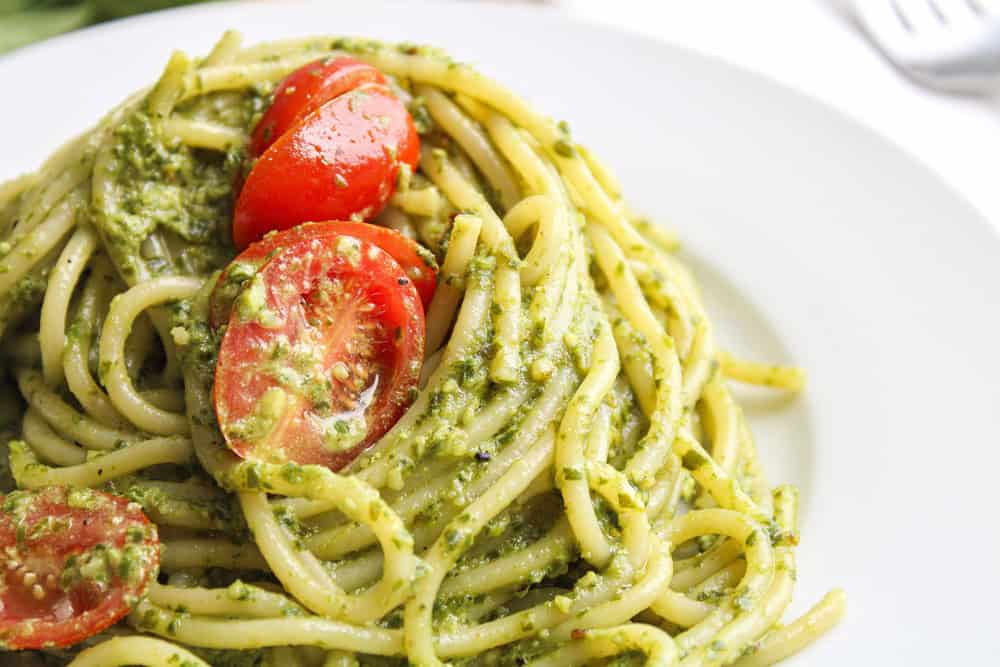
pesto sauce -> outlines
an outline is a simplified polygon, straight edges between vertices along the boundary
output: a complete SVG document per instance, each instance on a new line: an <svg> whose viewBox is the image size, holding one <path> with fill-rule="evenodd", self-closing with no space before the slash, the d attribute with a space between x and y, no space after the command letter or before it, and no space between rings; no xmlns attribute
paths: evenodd
<svg viewBox="0 0 1000 667"><path fill-rule="evenodd" d="M216 498L181 499L173 497L159 488L138 483L139 477L124 477L107 484L109 491L138 503L153 521L159 516L182 510L195 514L213 525L213 530L218 530L234 541L246 541L248 537L248 530L234 497L219 490Z"/></svg>
<svg viewBox="0 0 1000 667"><path fill-rule="evenodd" d="M69 591L86 582L96 583L100 588L105 588L116 580L121 580L132 588L139 585L144 574L150 571L154 556L153 551L156 547L144 543L145 533L141 528L134 532L130 528L129 541L122 549L102 543L80 554L72 556L67 560L59 578L59 584L63 590Z"/></svg>
<svg viewBox="0 0 1000 667"><path fill-rule="evenodd" d="M224 328L213 329L202 313L207 310L207 294L201 293L193 299L181 301L171 306L171 327L182 327L187 333L189 341L187 345L178 348L179 359L184 370L186 384L189 379L207 392L205 396L210 396L214 378L217 357ZM188 401L187 411L189 419L196 425L218 430L218 423L213 403L209 400ZM214 284L217 278L217 273L207 277L206 283ZM187 387L186 392L198 391Z"/></svg>
<svg viewBox="0 0 1000 667"><path fill-rule="evenodd" d="M241 290L236 297L233 306L236 313L241 321L247 322L254 321L266 328L272 328L278 325L277 315L267 308L267 290L262 277L256 273L247 281L243 282Z"/></svg>
<svg viewBox="0 0 1000 667"><path fill-rule="evenodd" d="M111 182L95 200L94 219L121 274L131 284L149 277L170 274L206 275L225 264L233 255L229 234L231 215L233 178L242 161L241 151L232 151L227 155L191 148L163 135L158 121L141 109L131 113L113 132L102 174ZM147 239L155 232L171 247L170 239L177 239L179 250L171 252L150 245Z"/></svg>
<svg viewBox="0 0 1000 667"><path fill-rule="evenodd" d="M526 548L546 534L563 514L561 499L555 492L535 497L524 505L509 507L488 523L476 538L471 549L457 562L454 573L485 565L499 558L503 558ZM575 555L568 551L563 558L554 558L545 569L532 573L531 579L536 582L565 573L567 563Z"/></svg>
<svg viewBox="0 0 1000 667"><path fill-rule="evenodd" d="M40 305L47 286L49 270L48 266L33 270L23 277L6 293L0 296L0 338L9 329L16 325L24 318L31 313L36 312Z"/></svg>
<svg viewBox="0 0 1000 667"><path fill-rule="evenodd" d="M175 109L175 113L197 120L215 123L236 128L252 128L269 105L270 86L262 85L239 91L223 91L194 97L178 105Z"/></svg>
<svg viewBox="0 0 1000 667"><path fill-rule="evenodd" d="M251 443L263 443L268 439L284 413L288 400L288 395L281 389L277 387L267 389L256 404L251 414L235 422L229 426L227 435L236 439L249 441Z"/></svg>

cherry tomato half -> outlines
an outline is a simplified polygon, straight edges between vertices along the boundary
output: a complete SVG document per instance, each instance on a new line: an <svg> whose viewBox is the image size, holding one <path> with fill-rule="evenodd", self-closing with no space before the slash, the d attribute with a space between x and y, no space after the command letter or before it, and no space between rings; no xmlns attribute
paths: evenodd
<svg viewBox="0 0 1000 667"><path fill-rule="evenodd" d="M130 611L157 572L159 561L159 542L156 530L137 505L123 498L94 490L62 487L47 487L42 489L14 491L2 498L0 514L0 568L3 585L0 589L0 649L26 649L69 646L109 627Z"/></svg>
<svg viewBox="0 0 1000 667"><path fill-rule="evenodd" d="M369 220L382 209L394 190L400 163L415 166L419 157L419 140L412 119L405 107L384 84L365 84L323 104L300 120L274 142L254 164L237 199L233 225L233 240L238 248L243 248L269 231L287 229L303 222L323 220Z"/></svg>
<svg viewBox="0 0 1000 667"><path fill-rule="evenodd" d="M308 234L292 230L275 234L277 251L243 286L235 301L220 348L215 375L214 402L220 427L231 449L244 458L275 463L321 464L337 470L345 466L396 422L413 398L423 357L424 317L417 290L396 260L372 241L347 234Z"/></svg>
<svg viewBox="0 0 1000 667"><path fill-rule="evenodd" d="M378 70L370 65L346 56L331 59L322 59L307 64L287 76L275 90L272 103L255 128L249 146L249 153L255 157L260 155L273 143L297 122L326 102L352 90L365 83L386 83L385 78Z"/></svg>
<svg viewBox="0 0 1000 667"><path fill-rule="evenodd" d="M437 265L433 255L413 241L393 230L368 223L340 221L305 223L279 234L270 234L252 244L227 266L220 276L211 297L210 320L214 329L228 322L233 301L244 281L250 278L283 244L287 245L311 238L347 234L373 243L389 254L402 268L407 277L415 286L425 311L430 302L436 287Z"/></svg>

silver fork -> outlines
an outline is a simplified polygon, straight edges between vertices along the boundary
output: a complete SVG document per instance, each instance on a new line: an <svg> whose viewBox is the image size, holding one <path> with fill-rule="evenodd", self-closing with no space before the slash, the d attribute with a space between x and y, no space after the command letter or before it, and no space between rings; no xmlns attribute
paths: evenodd
<svg viewBox="0 0 1000 667"><path fill-rule="evenodd" d="M853 0L855 13L873 42L892 63L918 83L944 91L982 94L1000 92L1000 15L989 12L980 0Z"/></svg>

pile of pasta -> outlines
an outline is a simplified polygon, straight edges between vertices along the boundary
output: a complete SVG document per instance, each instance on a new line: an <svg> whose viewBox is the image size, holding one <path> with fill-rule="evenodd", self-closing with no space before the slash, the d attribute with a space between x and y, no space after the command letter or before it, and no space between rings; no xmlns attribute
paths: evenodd
<svg viewBox="0 0 1000 667"><path fill-rule="evenodd" d="M678 256L675 236L631 213L612 174L568 132L498 83L433 49L353 39L311 38L243 47L238 34L228 32L205 59L174 55L158 83L124 102L93 129L70 142L35 173L7 182L0 191L0 316L8 374L23 400L7 399L10 475L18 488L58 485L107 488L137 501L158 527L163 546L159 576L124 622L71 650L50 652L44 660L80 665L444 665L768 665L798 650L834 624L843 612L844 595L835 589L800 620L780 625L794 588L797 491L767 485L746 418L726 387L729 379L797 392L803 380L800 371L735 359L718 348L695 281ZM385 72L416 120L423 146L418 170L404 180L377 222L417 239L438 257L440 282L427 314L427 352L419 394L400 422L345 470L245 461L229 452L215 422L211 397L217 338L206 321L207 295L217 272L234 254L228 242L233 187L249 132L277 82L305 62L344 52Z"/></svg>

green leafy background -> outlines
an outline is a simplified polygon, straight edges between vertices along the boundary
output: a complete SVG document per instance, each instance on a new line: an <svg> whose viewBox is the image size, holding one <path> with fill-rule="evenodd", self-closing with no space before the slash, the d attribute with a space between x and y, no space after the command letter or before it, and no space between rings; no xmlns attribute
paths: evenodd
<svg viewBox="0 0 1000 667"><path fill-rule="evenodd" d="M94 23L140 13L204 1L202 0L0 0L0 54L25 45Z"/></svg>

